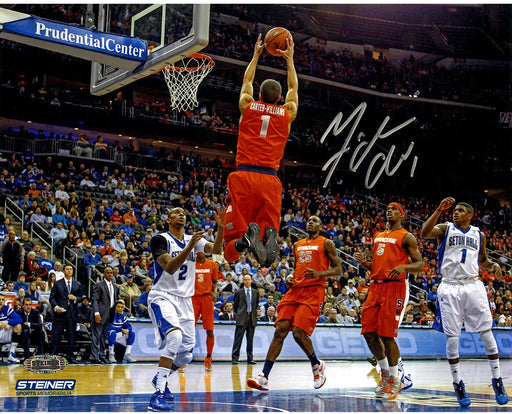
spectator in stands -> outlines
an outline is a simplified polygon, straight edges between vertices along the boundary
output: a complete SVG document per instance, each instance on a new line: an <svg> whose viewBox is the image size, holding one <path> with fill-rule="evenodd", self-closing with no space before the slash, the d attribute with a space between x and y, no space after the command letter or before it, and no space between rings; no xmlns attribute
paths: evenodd
<svg viewBox="0 0 512 414"><path fill-rule="evenodd" d="M133 275L127 273L126 277L126 281L119 287L119 297L125 301L128 309L133 315L135 312L135 307L133 306L141 295L141 292L139 288L134 282Z"/></svg>
<svg viewBox="0 0 512 414"><path fill-rule="evenodd" d="M330 312L332 308L333 307L331 303L327 302L325 302L323 306L322 312L317 323L326 323L326 322L329 317Z"/></svg>
<svg viewBox="0 0 512 414"><path fill-rule="evenodd" d="M348 314L348 310L345 306L341 306L339 309L339 313L336 318L337 322L337 323L345 325L353 325L354 323L353 319Z"/></svg>
<svg viewBox="0 0 512 414"><path fill-rule="evenodd" d="M141 318L149 318L148 307L148 295L152 287L152 285L145 285L142 290L142 292L140 296L138 301L136 315Z"/></svg>
<svg viewBox="0 0 512 414"><path fill-rule="evenodd" d="M26 276L24 272L20 272L18 276L17 280L14 285L14 291L18 291L21 287L22 288L26 291L28 290L29 286L25 281Z"/></svg>
<svg viewBox="0 0 512 414"><path fill-rule="evenodd" d="M31 240L30 239L28 231L24 230L22 233L21 237L18 241L24 249L25 252L29 252L29 251L33 250L34 244L35 243Z"/></svg>
<svg viewBox="0 0 512 414"><path fill-rule="evenodd" d="M65 188L64 184L61 184L58 188L55 193L55 198L58 200L69 200L70 197L68 193L65 189Z"/></svg>
<svg viewBox="0 0 512 414"><path fill-rule="evenodd" d="M402 322L402 325L416 325L417 323L414 319L414 313L410 312L407 312L405 316L405 318Z"/></svg>
<svg viewBox="0 0 512 414"><path fill-rule="evenodd" d="M242 272L242 269L245 268L248 270L246 271L250 271L250 265L247 261L247 259L245 255L243 253L241 256L240 254L239 260L235 265L235 272L237 276L240 276Z"/></svg>
<svg viewBox="0 0 512 414"><path fill-rule="evenodd" d="M115 236L115 238L111 240L110 244L114 249L119 251L125 249L126 247L124 240L122 239L122 235L118 232Z"/></svg>
<svg viewBox="0 0 512 414"><path fill-rule="evenodd" d="M97 251L97 246L93 245L88 253L85 254L83 261L84 265L86 269L88 279L91 280L97 279L93 276L96 266L102 262L102 257Z"/></svg>
<svg viewBox="0 0 512 414"><path fill-rule="evenodd" d="M267 322L274 323L276 320L276 308L273 306L269 306L264 315L258 320L262 322Z"/></svg>
<svg viewBox="0 0 512 414"><path fill-rule="evenodd" d="M219 320L228 321L235 321L235 316L233 310L233 302L231 301L227 301L222 305L221 310L221 312L219 316Z"/></svg>
<svg viewBox="0 0 512 414"><path fill-rule="evenodd" d="M337 324L338 322L337 318L338 314L337 309L334 307L330 309L329 314L327 318L324 323L331 324Z"/></svg>
<svg viewBox="0 0 512 414"><path fill-rule="evenodd" d="M7 240L3 242L0 248L0 254L2 261L3 268L2 275L3 282L13 281L17 280L19 274L21 269L22 261L22 246L16 239L16 234L13 229L9 231Z"/></svg>
<svg viewBox="0 0 512 414"><path fill-rule="evenodd" d="M48 281L49 283L52 278L52 273L54 276L53 282L54 280L54 282L64 277L64 274L62 270L62 265L60 261L55 261L54 265L54 269L49 272L49 277ZM49 286L50 291L51 289L51 287L53 286Z"/></svg>
<svg viewBox="0 0 512 414"><path fill-rule="evenodd" d="M118 227L123 223L123 219L121 215L120 214L118 209L115 209L113 214L110 218L110 223L114 224L117 228Z"/></svg>
<svg viewBox="0 0 512 414"><path fill-rule="evenodd" d="M88 138L85 134L80 133L74 151L75 155L79 157L83 156L88 157L92 157L92 152L93 150ZM69 172L71 176L75 174L71 172L69 168L68 169L68 174Z"/></svg>

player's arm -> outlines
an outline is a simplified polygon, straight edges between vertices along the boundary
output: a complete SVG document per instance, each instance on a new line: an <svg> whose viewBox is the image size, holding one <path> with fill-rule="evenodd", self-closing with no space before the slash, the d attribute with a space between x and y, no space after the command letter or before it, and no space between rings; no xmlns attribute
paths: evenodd
<svg viewBox="0 0 512 414"><path fill-rule="evenodd" d="M431 216L427 219L423 225L422 230L422 237L432 239L436 238L438 241L443 238L446 232L447 224L437 224L437 222L442 213L447 210L455 203L455 199L451 197L446 197L448 198L443 199L437 208Z"/></svg>
<svg viewBox="0 0 512 414"><path fill-rule="evenodd" d="M291 127L291 123L293 122L297 115L298 107L298 78L294 64L293 58L294 56L294 43L292 38L287 38L287 49L283 51L284 50L278 50L282 57L286 60L287 66L287 82L288 90L286 96L284 105L287 109L289 114L289 128Z"/></svg>
<svg viewBox="0 0 512 414"><path fill-rule="evenodd" d="M217 212L214 212L214 217L217 224L217 232L216 237L214 243L208 242L205 244L204 251L207 254L218 254L222 253L223 243L223 235L225 216L226 211L224 207L217 209Z"/></svg>
<svg viewBox="0 0 512 414"><path fill-rule="evenodd" d="M479 259L480 267L484 268L484 269L497 275L499 279L501 279L502 273L500 265L496 262L491 261L487 255L486 244L486 236L484 232L480 232L481 236L481 244L479 252Z"/></svg>
<svg viewBox="0 0 512 414"><path fill-rule="evenodd" d="M324 245L324 251L326 256L330 262L330 267L325 270L315 270L308 267L304 272L304 277L307 279L325 277L339 277L342 273L342 269L341 262L339 258L334 244L332 240L326 239Z"/></svg>
<svg viewBox="0 0 512 414"><path fill-rule="evenodd" d="M366 260L363 254L359 251L354 253L354 258L358 264L362 265L365 269L371 271L371 267L372 263L367 261Z"/></svg>
<svg viewBox="0 0 512 414"><path fill-rule="evenodd" d="M253 93L254 93L253 85L257 64L260 56L263 51L265 45L261 41L261 33L260 33L255 44L253 56L249 64L246 69L244 76L240 93L239 103L239 107L242 117L246 106L250 103L254 101Z"/></svg>
<svg viewBox="0 0 512 414"><path fill-rule="evenodd" d="M167 272L171 274L175 273L184 263L196 244L203 236L205 232L201 231L193 233L192 237L188 244L185 247L176 257L172 258L168 251L167 242L163 236L158 235L151 239L150 245L153 255L160 266Z"/></svg>
<svg viewBox="0 0 512 414"><path fill-rule="evenodd" d="M424 264L421 254L418 247L418 243L416 237L410 233L407 233L403 239L402 245L403 249L407 252L410 257L409 263L400 265L393 268L390 272L388 276L393 279L398 278L403 272L414 273L418 273L423 270Z"/></svg>

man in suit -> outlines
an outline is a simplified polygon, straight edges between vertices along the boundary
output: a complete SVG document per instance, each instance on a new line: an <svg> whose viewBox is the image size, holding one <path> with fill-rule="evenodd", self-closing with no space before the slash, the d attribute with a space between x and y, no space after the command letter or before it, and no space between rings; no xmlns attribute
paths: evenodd
<svg viewBox="0 0 512 414"><path fill-rule="evenodd" d="M270 322L272 323L276 321L276 308L275 310L274 306L269 306L267 310L266 315L262 316L260 319L261 322Z"/></svg>
<svg viewBox="0 0 512 414"><path fill-rule="evenodd" d="M105 345L107 339L110 322L112 319L117 299L119 294L119 290L113 280L113 269L110 267L105 267L103 274L103 279L93 286L92 297L92 313L93 311L91 330L92 334L91 353L91 363L108 363L105 353L106 346Z"/></svg>
<svg viewBox="0 0 512 414"><path fill-rule="evenodd" d="M74 355L76 324L78 321L78 304L81 300L82 294L82 285L77 281L73 279L74 270L72 265L68 264L64 266L64 278L55 282L50 294L50 303L54 313L52 321L52 337L50 351L51 354L56 354L60 342L65 329L68 335L67 350L67 358L69 363L76 363Z"/></svg>
<svg viewBox="0 0 512 414"><path fill-rule="evenodd" d="M239 355L244 333L246 333L247 349L247 364L255 364L253 357L253 340L256 324L257 326L257 311L259 299L257 290L251 288L252 279L250 275L243 276L243 287L236 292L234 296L234 307L236 326L232 351L232 364L238 364Z"/></svg>
<svg viewBox="0 0 512 414"><path fill-rule="evenodd" d="M21 308L15 311L21 316L23 321L22 326L21 339L21 343L24 350L24 358L30 358L29 346L31 343L37 345L37 354L44 354L44 348L43 319L38 310L32 308L32 298L25 297Z"/></svg>

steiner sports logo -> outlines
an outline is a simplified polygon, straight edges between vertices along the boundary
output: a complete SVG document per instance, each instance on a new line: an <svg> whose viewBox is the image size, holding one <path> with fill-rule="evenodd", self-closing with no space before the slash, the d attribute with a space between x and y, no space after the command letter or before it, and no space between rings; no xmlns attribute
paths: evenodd
<svg viewBox="0 0 512 414"><path fill-rule="evenodd" d="M64 357L60 356L45 354L40 355L36 355L25 360L24 365L26 370L30 372L48 374L49 374L64 370L68 364L66 359Z"/></svg>
<svg viewBox="0 0 512 414"><path fill-rule="evenodd" d="M37 379L22 379L17 381L15 389L16 389L16 396L26 396L49 395L72 395L72 392L75 388L76 380L68 379L47 380Z"/></svg>

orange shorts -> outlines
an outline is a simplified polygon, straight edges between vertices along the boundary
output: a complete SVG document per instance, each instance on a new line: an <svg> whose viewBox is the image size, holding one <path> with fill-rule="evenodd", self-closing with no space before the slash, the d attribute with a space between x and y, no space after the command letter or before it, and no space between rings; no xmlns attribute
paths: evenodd
<svg viewBox="0 0 512 414"><path fill-rule="evenodd" d="M394 282L380 283L373 282L370 286L368 296L363 306L361 314L361 320L362 328L361 333L376 332L378 336L387 337L397 337L398 331L406 304L405 302L408 296L408 287L406 281L392 281Z"/></svg>
<svg viewBox="0 0 512 414"><path fill-rule="evenodd" d="M264 231L267 226L272 226L279 230L281 209L282 191L282 184L278 177L272 175L254 172L244 171L236 171L229 174L227 181L228 190L227 203L224 232L224 239L226 243L232 240L242 237L246 230L249 223L254 222L258 223L261 229L261 239L264 235Z"/></svg>
<svg viewBox="0 0 512 414"><path fill-rule="evenodd" d="M195 322L196 324L199 319L201 317L203 325L204 330L208 331L213 330L214 326L214 305L210 294L204 294L206 295L194 296L192 298L192 302L194 310Z"/></svg>
<svg viewBox="0 0 512 414"><path fill-rule="evenodd" d="M307 335L311 336L315 328L320 315L325 295L325 288L322 286L310 286L303 288L291 288L283 297L276 308L277 314L276 322L283 320L291 320L291 331L294 326L302 329Z"/></svg>

